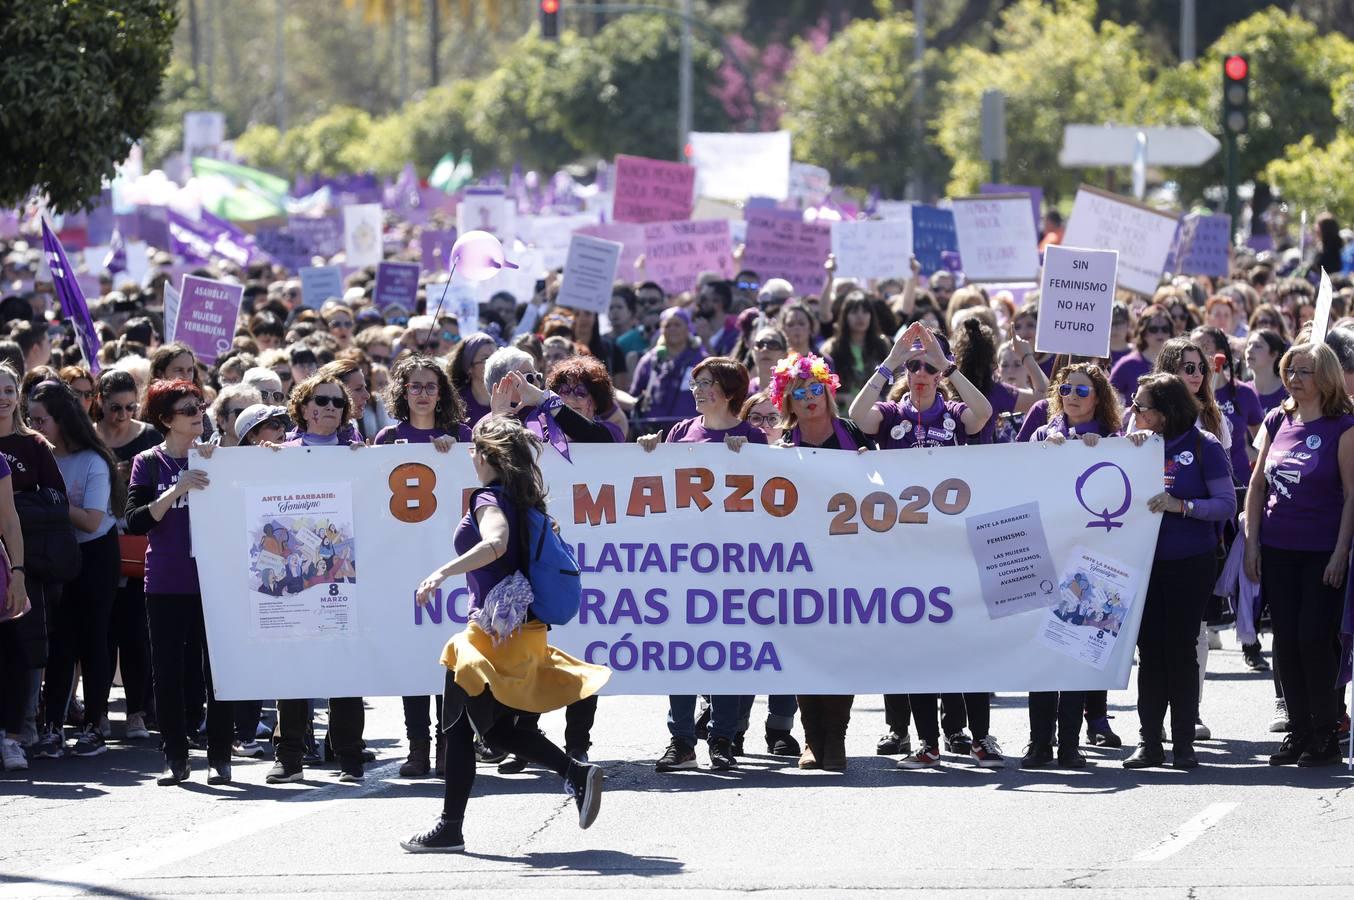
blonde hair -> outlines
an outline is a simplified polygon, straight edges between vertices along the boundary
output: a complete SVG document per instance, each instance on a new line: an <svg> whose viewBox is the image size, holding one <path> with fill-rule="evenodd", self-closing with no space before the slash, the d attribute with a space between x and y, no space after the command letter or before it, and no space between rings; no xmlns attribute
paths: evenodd
<svg viewBox="0 0 1354 900"><path fill-rule="evenodd" d="M37 434L24 423L21 412L22 400L20 396L22 379L15 369L6 362L0 362L0 378L8 378L13 381L16 393L16 400L12 414L13 420L12 424L15 434Z"/></svg>
<svg viewBox="0 0 1354 900"><path fill-rule="evenodd" d="M1326 416L1336 416L1354 414L1354 404L1345 390L1342 368L1333 350L1323 342L1306 342L1294 344L1284 354L1280 362L1280 373L1286 372L1295 356L1306 356L1313 361L1313 379L1319 395L1322 414ZM1281 403L1286 413L1296 412L1297 402L1290 396ZM1283 378L1285 388L1288 388L1288 378Z"/></svg>

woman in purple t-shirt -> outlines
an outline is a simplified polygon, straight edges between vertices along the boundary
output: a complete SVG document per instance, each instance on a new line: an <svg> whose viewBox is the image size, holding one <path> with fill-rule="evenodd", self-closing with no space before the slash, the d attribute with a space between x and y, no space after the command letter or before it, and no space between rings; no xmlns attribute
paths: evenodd
<svg viewBox="0 0 1354 900"><path fill-rule="evenodd" d="M202 437L202 415L205 410L201 389L188 380L154 381L147 394L144 416L166 436L163 444L139 454L133 460L125 515L128 533L148 535L149 543L145 558L145 597L151 644L154 691L165 757L164 768L157 781L161 785L175 785L190 777L188 731L184 695L187 668L202 669L207 701L209 784L230 783L234 705L214 698L198 574L190 536L190 493L208 487L209 477L201 470L188 468L188 450Z"/></svg>
<svg viewBox="0 0 1354 900"><path fill-rule="evenodd" d="M596 694L611 676L608 669L578 660L547 644L547 625L531 615L530 588L521 572L521 528L526 528L530 511L545 512L545 486L536 460L540 448L534 436L512 417L495 415L484 419L474 428L470 453L478 481L488 489L477 491L452 540L457 556L430 574L418 587L417 602L425 604L447 579L464 573L470 593L470 622L444 647L440 661L447 669L443 710L447 720L446 781L442 813L429 830L400 843L408 852L458 852L464 849L462 822L475 777L475 734L494 749L524 757L562 776L577 805L580 828L590 827L599 809L603 783L601 768L569 758L536 727L522 725L523 713L544 713Z"/></svg>
<svg viewBox="0 0 1354 900"><path fill-rule="evenodd" d="M1172 767L1191 770L1199 765L1194 747L1199 695L1199 663L1195 653L1200 623L1214 583L1220 524L1235 517L1236 497L1225 451L1212 433L1197 425L1200 403L1180 376L1159 373L1142 377L1131 406L1136 430L1128 436L1139 447L1155 433L1165 439L1165 490L1147 499L1149 511L1163 513L1139 630L1138 708L1142 739L1134 751L1123 763L1126 768L1147 768L1166 764L1161 737L1168 704L1171 712Z"/></svg>
<svg viewBox="0 0 1354 900"><path fill-rule="evenodd" d="M1248 576L1259 582L1271 610L1276 658L1288 714L1289 730L1269 764L1328 765L1339 761L1341 754L1337 736L1340 698L1336 683L1339 666L1338 637L1354 522L1354 406L1345 390L1342 371L1334 352L1323 343L1295 344L1284 356L1279 367L1291 397L1265 417L1263 442L1247 496L1245 565Z"/></svg>
<svg viewBox="0 0 1354 900"><path fill-rule="evenodd" d="M1279 333L1267 328L1251 332L1245 346L1245 360L1254 380L1249 384L1258 396L1262 410L1266 414L1289 396L1279 372L1279 361L1290 345Z"/></svg>

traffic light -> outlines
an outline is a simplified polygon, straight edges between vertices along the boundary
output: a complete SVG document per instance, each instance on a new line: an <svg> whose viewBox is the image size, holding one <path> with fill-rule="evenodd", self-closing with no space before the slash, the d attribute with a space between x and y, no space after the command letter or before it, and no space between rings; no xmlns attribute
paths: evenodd
<svg viewBox="0 0 1354 900"><path fill-rule="evenodd" d="M559 0L539 0L541 37L552 40L558 40L558 18L561 4Z"/></svg>
<svg viewBox="0 0 1354 900"><path fill-rule="evenodd" d="M1248 129L1249 107L1249 64L1246 55L1234 54L1223 58L1223 88L1222 121L1225 134L1233 136L1246 133Z"/></svg>

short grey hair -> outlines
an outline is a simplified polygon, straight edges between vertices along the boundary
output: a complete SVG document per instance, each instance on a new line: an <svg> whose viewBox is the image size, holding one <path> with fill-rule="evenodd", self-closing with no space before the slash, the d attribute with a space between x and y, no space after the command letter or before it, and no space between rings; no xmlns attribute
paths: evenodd
<svg viewBox="0 0 1354 900"><path fill-rule="evenodd" d="M256 366L245 371L240 384L256 387L267 384L271 390L274 383L277 390L281 390L281 379L271 368Z"/></svg>
<svg viewBox="0 0 1354 900"><path fill-rule="evenodd" d="M211 418L218 431L228 433L234 437L234 421L226 421L225 412L232 401L243 401L244 407L262 403L262 398L257 388L251 385L239 383L226 386L219 391L211 408Z"/></svg>
<svg viewBox="0 0 1354 900"><path fill-rule="evenodd" d="M529 353L515 347L509 346L500 348L492 353L485 364L485 385L488 391L492 392L497 382L509 372L521 369L524 362L531 371L535 371L535 360Z"/></svg>

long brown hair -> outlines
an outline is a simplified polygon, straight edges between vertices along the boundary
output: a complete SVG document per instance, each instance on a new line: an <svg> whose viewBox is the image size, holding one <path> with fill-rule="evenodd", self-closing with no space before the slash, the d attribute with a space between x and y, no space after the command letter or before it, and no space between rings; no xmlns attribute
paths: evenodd
<svg viewBox="0 0 1354 900"><path fill-rule="evenodd" d="M1197 353L1203 369L1203 379L1195 397L1200 407L1199 417L1204 428L1225 443L1226 425L1213 393L1208 357L1200 346L1188 338L1172 338L1166 342L1159 354L1152 372L1179 375L1184 361L1184 354L1191 351Z"/></svg>
<svg viewBox="0 0 1354 900"><path fill-rule="evenodd" d="M1080 373L1091 381L1096 394L1096 403L1093 414L1094 419L1106 435L1115 434L1123 429L1123 410L1118 391L1112 387L1102 366L1090 363L1079 362L1067 365L1058 370L1049 390L1049 418L1064 414L1059 386L1067 382L1071 374Z"/></svg>
<svg viewBox="0 0 1354 900"><path fill-rule="evenodd" d="M543 513L546 511L546 487L537 461L541 451L541 442L514 417L490 415L479 420L472 433L472 439L478 452L493 469L499 474L504 492L518 508L534 508Z"/></svg>

